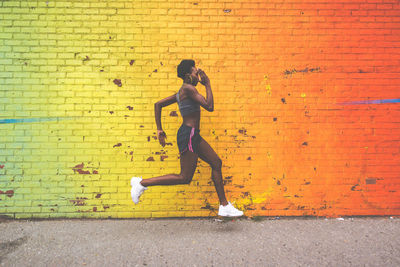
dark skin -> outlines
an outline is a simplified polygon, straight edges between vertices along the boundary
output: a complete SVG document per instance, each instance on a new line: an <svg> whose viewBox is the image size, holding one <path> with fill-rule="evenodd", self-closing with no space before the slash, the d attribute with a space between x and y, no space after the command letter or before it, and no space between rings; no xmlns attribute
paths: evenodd
<svg viewBox="0 0 400 267"><path fill-rule="evenodd" d="M189 184L191 181L197 166L198 157L210 165L212 170L211 177L214 183L216 189L220 204L224 206L228 204L226 198L224 189L221 169L222 165L222 161L209 144L202 138L198 146L198 154L188 150L180 156L181 171L180 174L171 174L142 180L141 184L146 187L150 186L161 185ZM189 97L195 101L206 110L210 112L214 111L214 104L210 81L206 74L200 69L192 66L191 73L186 74L179 92L180 101ZM155 117L157 128L157 135L160 143L164 148L165 144L166 134L162 129L161 120L161 112L162 108L177 102L176 99L176 93L155 103ZM200 121L200 112L194 112L183 117L183 124L199 129ZM206 99L197 91L195 86L200 82L206 89Z"/></svg>

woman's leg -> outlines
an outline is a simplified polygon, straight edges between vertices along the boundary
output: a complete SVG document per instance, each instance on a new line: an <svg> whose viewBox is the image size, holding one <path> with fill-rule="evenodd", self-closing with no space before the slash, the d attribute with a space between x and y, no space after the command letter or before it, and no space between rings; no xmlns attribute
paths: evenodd
<svg viewBox="0 0 400 267"><path fill-rule="evenodd" d="M221 160L216 153L208 143L202 138L198 145L197 151L200 158L211 166L212 170L212 172L211 177L214 183L220 203L220 204L224 206L228 204L225 194L222 176L222 170L221 172L222 162Z"/></svg>
<svg viewBox="0 0 400 267"><path fill-rule="evenodd" d="M145 187L159 185L167 185L186 184L190 183L194 174L197 165L198 155L190 151L186 151L185 153L181 154L180 158L181 170L180 174L170 174L162 176L147 179L143 179L140 183Z"/></svg>

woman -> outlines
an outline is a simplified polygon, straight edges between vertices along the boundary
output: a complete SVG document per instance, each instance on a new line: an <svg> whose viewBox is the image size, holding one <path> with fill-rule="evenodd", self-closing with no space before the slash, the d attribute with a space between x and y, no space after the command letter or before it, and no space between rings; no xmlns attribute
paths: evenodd
<svg viewBox="0 0 400 267"><path fill-rule="evenodd" d="M140 196L148 186L186 184L190 184L196 168L198 157L209 164L212 169L212 177L218 196L220 204L218 215L231 217L242 216L243 212L235 208L231 203L226 200L223 183L221 168L222 164L221 160L208 143L199 135L200 115L200 106L211 113L214 109L213 96L209 79L202 69L196 69L194 60L182 60L177 69L178 76L183 80L183 84L177 93L155 103L155 117L157 128L157 135L160 143L164 148L165 144L166 135L161 126L161 108L177 102L183 119L183 123L179 129L177 135L177 139L180 155L181 170L180 174L171 174L142 180L139 176L131 178L131 193L132 199L137 205ZM206 87L206 98L199 94L195 87L199 81L199 74L201 79L200 83Z"/></svg>

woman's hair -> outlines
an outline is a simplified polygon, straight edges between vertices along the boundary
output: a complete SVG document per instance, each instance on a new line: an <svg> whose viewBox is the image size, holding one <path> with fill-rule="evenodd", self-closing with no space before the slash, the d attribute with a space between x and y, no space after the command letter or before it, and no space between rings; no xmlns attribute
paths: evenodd
<svg viewBox="0 0 400 267"><path fill-rule="evenodd" d="M177 68L177 76L182 79L184 79L185 75L185 74L189 73L190 74L191 72L191 68L194 67L195 67L195 61L190 59L186 59L181 61Z"/></svg>

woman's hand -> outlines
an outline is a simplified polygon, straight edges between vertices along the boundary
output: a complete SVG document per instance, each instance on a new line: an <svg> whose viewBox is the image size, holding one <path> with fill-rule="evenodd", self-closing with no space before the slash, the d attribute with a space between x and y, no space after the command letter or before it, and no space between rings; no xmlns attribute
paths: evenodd
<svg viewBox="0 0 400 267"><path fill-rule="evenodd" d="M200 81L201 84L205 86L210 84L210 81L208 77L203 70L199 69L198 72L199 75L201 80Z"/></svg>
<svg viewBox="0 0 400 267"><path fill-rule="evenodd" d="M159 143L164 147L166 143L165 140L167 138L165 132L162 130L157 130L157 136L159 140Z"/></svg>

